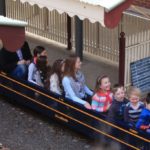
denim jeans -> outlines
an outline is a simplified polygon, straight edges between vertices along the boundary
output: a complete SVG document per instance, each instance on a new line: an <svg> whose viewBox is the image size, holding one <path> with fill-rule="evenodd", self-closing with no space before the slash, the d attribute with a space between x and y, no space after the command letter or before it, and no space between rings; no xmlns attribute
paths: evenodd
<svg viewBox="0 0 150 150"><path fill-rule="evenodd" d="M27 72L28 70L27 65L23 64L18 64L20 65L17 65L15 69L11 72L11 75L19 78L25 79L27 76Z"/></svg>

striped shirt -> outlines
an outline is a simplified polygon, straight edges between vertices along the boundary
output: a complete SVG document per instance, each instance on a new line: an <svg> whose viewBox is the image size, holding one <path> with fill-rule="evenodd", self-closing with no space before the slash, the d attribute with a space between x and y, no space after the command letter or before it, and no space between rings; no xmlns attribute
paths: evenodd
<svg viewBox="0 0 150 150"><path fill-rule="evenodd" d="M108 91L105 93L104 93L100 91L96 93L95 93L93 97L92 98L92 102L91 106L92 104L92 109L97 111L100 112L107 112L112 102L112 96L113 94L109 91Z"/></svg>
<svg viewBox="0 0 150 150"><path fill-rule="evenodd" d="M125 122L129 122L127 123L135 125L136 121L137 122L142 111L145 106L144 107L144 103L143 103L140 101L139 101L136 106L134 106L129 102L127 103L125 108L124 117Z"/></svg>

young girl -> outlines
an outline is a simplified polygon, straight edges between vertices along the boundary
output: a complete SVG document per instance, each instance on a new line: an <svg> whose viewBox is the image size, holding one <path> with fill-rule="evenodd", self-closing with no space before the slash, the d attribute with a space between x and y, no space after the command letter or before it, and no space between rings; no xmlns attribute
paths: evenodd
<svg viewBox="0 0 150 150"><path fill-rule="evenodd" d="M62 81L62 77L64 70L65 60L61 59L59 59L54 62L52 67L51 70L50 74L48 78L48 85L47 85L49 90L58 94L62 94L62 84L61 86Z"/></svg>
<svg viewBox="0 0 150 150"><path fill-rule="evenodd" d="M112 95L113 95L111 91L110 90L111 84L108 76L104 75L105 76L99 76L96 81L95 92L94 96L92 98L92 109L97 111L100 112L107 112L112 102Z"/></svg>
<svg viewBox="0 0 150 150"><path fill-rule="evenodd" d="M130 87L128 91L129 102L127 104L125 108L124 115L124 121L128 123L129 126L134 127L139 118L140 115L142 111L145 106L143 105L145 104L140 101L141 92L139 88L135 87Z"/></svg>
<svg viewBox="0 0 150 150"><path fill-rule="evenodd" d="M42 82L40 78L40 74L37 70L37 65L36 67L37 61L37 60L40 56L44 56L45 58L45 63L47 63L47 53L44 47L40 46L36 46L34 49L33 53L34 55L33 61L31 62L28 68L28 81L33 83L36 84L43 86ZM40 66L40 63L39 64Z"/></svg>
<svg viewBox="0 0 150 150"><path fill-rule="evenodd" d="M47 58L47 53L46 49L42 46L36 46L33 51L34 56L33 59L34 64L36 64L36 61L39 56L46 56Z"/></svg>
<svg viewBox="0 0 150 150"><path fill-rule="evenodd" d="M82 80L79 80L79 77L77 77L77 74L81 66L81 62L79 57L71 57L67 59L66 58L64 72L64 76L62 82L63 87L65 92L65 96L68 98L69 98L74 101L84 105L86 108L91 109L91 107L89 103L84 100L83 100L86 96L86 94L91 95L93 94L91 90L85 85L84 76L81 77L83 77Z"/></svg>
<svg viewBox="0 0 150 150"><path fill-rule="evenodd" d="M36 61L36 64L33 63L33 62L30 64L28 69L29 69L28 81L43 87L46 79L48 65L47 67L47 57L45 56L39 56Z"/></svg>
<svg viewBox="0 0 150 150"><path fill-rule="evenodd" d="M150 93L148 93L146 99L146 108L144 108L141 114L137 123L136 124L136 128L144 130L149 133L150 133Z"/></svg>
<svg viewBox="0 0 150 150"><path fill-rule="evenodd" d="M125 90L123 86L118 84L115 84L113 87L112 91L113 93L113 100L112 104L109 109L108 114L108 121L113 122L113 123L118 121L119 120L123 121L124 110L125 106L128 101L125 97Z"/></svg>

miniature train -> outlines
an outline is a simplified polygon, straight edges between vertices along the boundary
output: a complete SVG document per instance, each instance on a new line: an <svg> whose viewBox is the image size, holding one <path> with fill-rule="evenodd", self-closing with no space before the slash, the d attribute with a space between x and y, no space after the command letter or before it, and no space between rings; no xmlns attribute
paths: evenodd
<svg viewBox="0 0 150 150"><path fill-rule="evenodd" d="M65 125L91 138L95 139L99 139L103 138L109 143L110 139L111 140L118 142L122 148L128 149L132 149L141 150L139 149L148 150L150 147L150 134L140 131L139 132L134 129L129 128L126 124L122 122L118 122L117 125L111 123L106 120L106 116L97 112L84 108L83 106L64 97L55 93L53 93L43 88L31 83L24 80L13 77L3 72L0 72L0 95L7 97L11 100L25 106L37 111L49 117L48 118L56 120Z"/></svg>

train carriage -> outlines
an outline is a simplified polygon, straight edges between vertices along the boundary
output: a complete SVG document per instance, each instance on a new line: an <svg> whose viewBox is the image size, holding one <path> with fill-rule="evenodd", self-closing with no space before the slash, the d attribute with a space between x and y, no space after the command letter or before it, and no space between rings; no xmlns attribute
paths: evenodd
<svg viewBox="0 0 150 150"><path fill-rule="evenodd" d="M105 115L101 114L91 110L88 110L81 105L63 97L63 96L53 93L38 86L34 84L28 82L24 80L18 79L7 74L1 71L0 76L0 95L7 97L12 101L20 104L42 113L42 114L47 115L49 119L53 119L58 121L79 132L91 138L96 139L102 139L109 143L112 139L114 141L119 142L121 147L127 147L131 149L141 149L148 150L150 146L150 134L147 134L141 131L139 132L134 129L130 128L122 122L118 122L117 125L107 122Z"/></svg>
<svg viewBox="0 0 150 150"><path fill-rule="evenodd" d="M107 142L114 141L118 143L122 149L148 150L150 146L150 134L130 128L123 122L117 122L117 125L111 123L106 120L106 115L98 113L94 111L86 109L81 105L66 98L61 95L56 94L36 85L25 80L20 79L10 75L0 70L0 95L7 97L9 100L22 105L30 108L47 116L50 120L52 119L57 121L91 138L103 140ZM10 43L10 39L9 35L1 37L4 33L4 29L0 36L4 41L5 39L4 46L9 49L9 46L14 51L19 48L24 40L25 33L23 28L21 28L25 25L19 26L19 31L17 36L15 37L19 37L19 43L13 42L18 40L14 39L14 41ZM10 31L14 30L14 28L8 30ZM0 27L4 27L0 23ZM5 40L8 38L9 40Z"/></svg>

